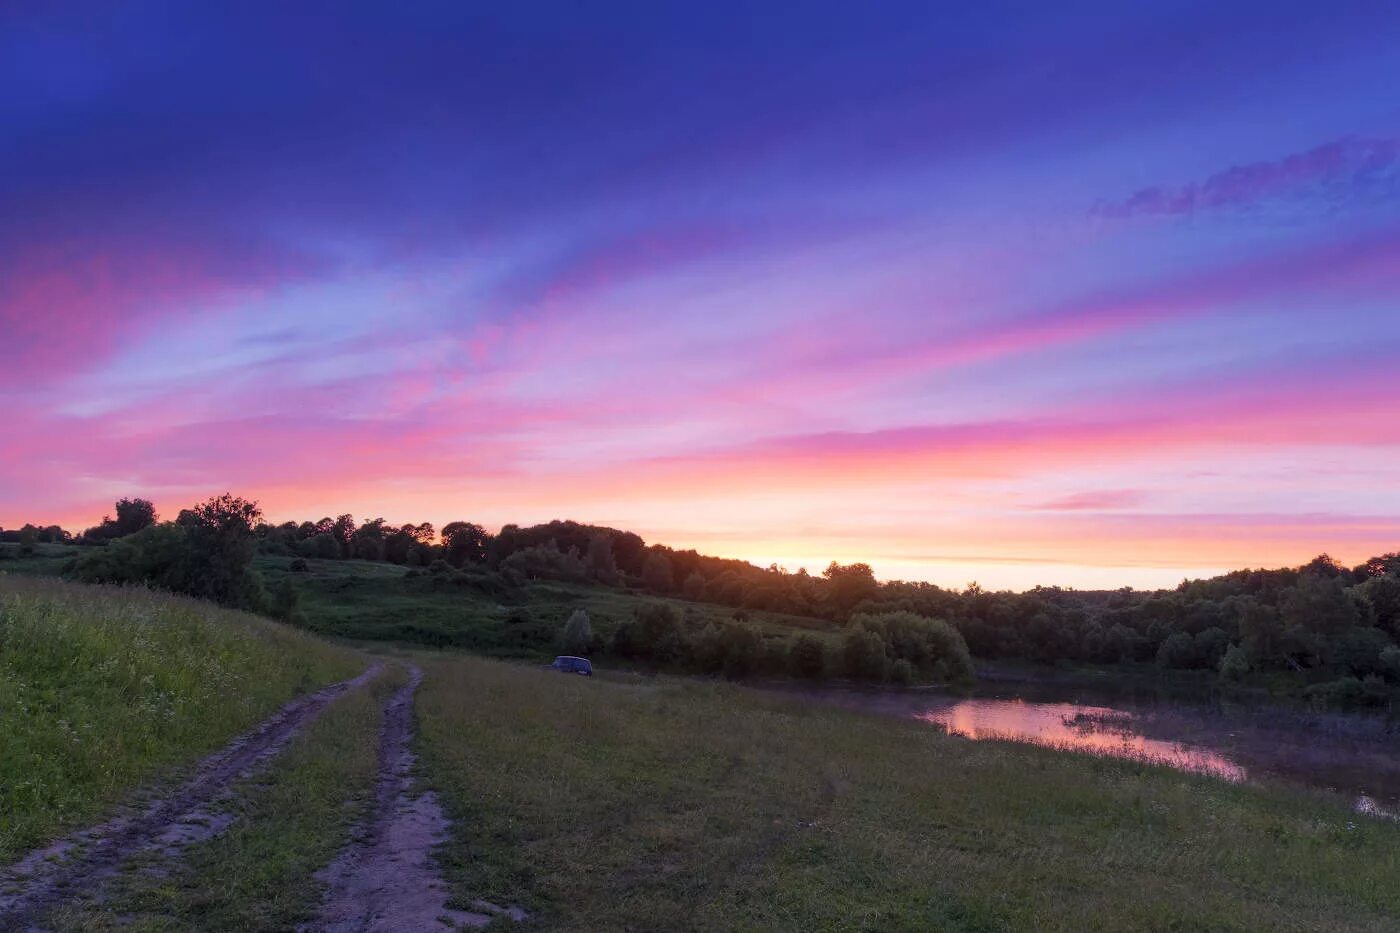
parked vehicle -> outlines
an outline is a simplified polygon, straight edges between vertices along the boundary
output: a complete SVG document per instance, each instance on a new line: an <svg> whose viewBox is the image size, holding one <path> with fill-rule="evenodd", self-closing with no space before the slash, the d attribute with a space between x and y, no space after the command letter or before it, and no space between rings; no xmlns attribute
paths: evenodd
<svg viewBox="0 0 1400 933"><path fill-rule="evenodd" d="M566 673L574 673L586 676L591 676L593 672L591 662L587 659L574 656L557 656L550 666L551 669Z"/></svg>

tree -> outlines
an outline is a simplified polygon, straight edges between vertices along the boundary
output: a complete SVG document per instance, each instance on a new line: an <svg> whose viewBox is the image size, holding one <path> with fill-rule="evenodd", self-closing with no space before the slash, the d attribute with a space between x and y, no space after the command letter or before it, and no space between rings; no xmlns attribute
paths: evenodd
<svg viewBox="0 0 1400 933"><path fill-rule="evenodd" d="M477 524L463 521L455 521L444 526L441 533L442 540L447 550L447 561L454 566L460 567L468 563L482 563L485 559L490 536L483 527Z"/></svg>
<svg viewBox="0 0 1400 933"><path fill-rule="evenodd" d="M561 638L561 646L565 653L573 655L583 655L589 651L593 638L593 632L588 614L584 609L576 609L572 613L566 623Z"/></svg>
<svg viewBox="0 0 1400 933"><path fill-rule="evenodd" d="M1237 604L1238 624L1242 647L1254 667L1277 664L1284 656L1284 633L1282 621L1277 610L1250 597L1245 597Z"/></svg>
<svg viewBox="0 0 1400 933"><path fill-rule="evenodd" d="M140 498L122 498L115 503L116 521L116 536L128 536L156 523L157 517L153 503L148 500Z"/></svg>
<svg viewBox="0 0 1400 933"><path fill-rule="evenodd" d="M846 675L854 679L861 680L882 681L886 678L888 663L885 652L885 643L878 634L863 628L856 628L847 632L843 644L843 658Z"/></svg>
<svg viewBox="0 0 1400 933"><path fill-rule="evenodd" d="M1184 632L1176 632L1169 636L1160 646L1157 655L1157 662L1159 666L1166 668L1190 668L1198 666L1198 657L1194 640L1191 635Z"/></svg>
<svg viewBox="0 0 1400 933"><path fill-rule="evenodd" d="M616 585L620 578L613 551L611 537L602 533L594 535L589 539L586 560L589 573L594 580L607 585Z"/></svg>
<svg viewBox="0 0 1400 933"><path fill-rule="evenodd" d="M856 563L844 566L833 561L822 574L827 581L827 602L835 619L845 619L858 604L877 595L880 588L868 563Z"/></svg>
<svg viewBox="0 0 1400 933"><path fill-rule="evenodd" d="M1222 680L1237 681L1249 672L1249 660L1245 651L1239 644L1231 644L1221 658L1217 669Z"/></svg>
<svg viewBox="0 0 1400 933"><path fill-rule="evenodd" d="M864 630L877 634L885 647L885 653L892 659L908 660L915 670L940 679L965 681L972 679L974 672L970 654L965 641L959 632L942 620L928 618L908 611L879 613L859 613L852 616L849 623L852 629Z"/></svg>
<svg viewBox="0 0 1400 933"><path fill-rule="evenodd" d="M352 514L341 514L335 521L331 530L331 535L338 546L339 556L349 559L353 554L354 538L358 527Z"/></svg>
<svg viewBox="0 0 1400 933"><path fill-rule="evenodd" d="M643 566L642 579L645 587L655 592L664 593L671 591L673 584L671 563L665 555L658 551L653 551L646 558Z"/></svg>
<svg viewBox="0 0 1400 933"><path fill-rule="evenodd" d="M1378 625L1400 638L1400 577L1388 576L1373 576L1357 587L1357 592L1370 606Z"/></svg>
<svg viewBox="0 0 1400 933"><path fill-rule="evenodd" d="M817 679L823 675L825 668L825 647L823 642L815 636L803 633L794 638L789 649L789 671L796 676Z"/></svg>
<svg viewBox="0 0 1400 933"><path fill-rule="evenodd" d="M694 571L685 578L682 588L682 592L685 598L694 601L700 601L704 599L706 592L706 585L705 578L698 571Z"/></svg>
<svg viewBox="0 0 1400 933"><path fill-rule="evenodd" d="M253 568L256 545L253 529L261 518L261 512L256 502L225 493L211 498L189 510L182 511L177 522L187 533L189 569L186 591L193 595L240 608L258 609L265 599L260 582Z"/></svg>
<svg viewBox="0 0 1400 933"><path fill-rule="evenodd" d="M761 634L754 626L740 623L724 625L721 635L724 651L723 669L725 676L731 679L741 679L753 670L762 649L763 641Z"/></svg>
<svg viewBox="0 0 1400 933"><path fill-rule="evenodd" d="M1309 657L1315 666L1330 663L1332 653L1332 643L1342 632L1360 621L1359 600L1348 592L1345 581L1341 577L1325 573L1304 573L1282 604L1281 614L1289 649Z"/></svg>
<svg viewBox="0 0 1400 933"><path fill-rule="evenodd" d="M636 613L639 640L643 655L662 663L677 660L683 652L679 615L673 607L664 603L649 603L638 609Z"/></svg>

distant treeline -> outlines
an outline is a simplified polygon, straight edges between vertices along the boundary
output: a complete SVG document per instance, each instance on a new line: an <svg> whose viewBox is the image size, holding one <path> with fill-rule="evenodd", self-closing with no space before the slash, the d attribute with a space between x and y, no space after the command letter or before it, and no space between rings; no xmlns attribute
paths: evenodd
<svg viewBox="0 0 1400 933"><path fill-rule="evenodd" d="M896 613L944 621L957 632L975 657L1045 662L1154 663L1162 668L1208 670L1227 681L1266 671L1304 672L1318 698L1350 702L1381 701L1400 680L1400 553L1387 554L1348 569L1324 555L1298 568L1238 571L1206 580L1186 581L1173 590L1090 592L1041 587L1022 593L984 591L974 584L959 592L926 583L877 580L868 564L830 564L819 576L648 544L631 532L564 520L523 528L509 524L494 536L475 523L389 525L382 518L359 523L350 515L274 525L263 523L256 504L224 495L181 513L174 522L160 523L148 500L124 499L116 504L116 515L75 537L56 527L27 526L0 536L27 548L43 541L106 545L74 564L73 575L92 580L145 580L169 588L257 609L278 601L263 592L250 563L255 552L309 559L383 561L431 570L435 576L459 574L476 589L503 591L541 580L600 584L727 606L825 619L836 625Z"/></svg>

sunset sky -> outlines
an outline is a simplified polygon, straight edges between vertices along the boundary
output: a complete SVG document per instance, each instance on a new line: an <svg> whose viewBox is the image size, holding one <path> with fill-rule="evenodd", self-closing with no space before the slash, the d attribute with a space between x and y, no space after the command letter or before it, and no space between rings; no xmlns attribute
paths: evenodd
<svg viewBox="0 0 1400 933"><path fill-rule="evenodd" d="M1163 585L1242 566L1298 564L1325 550L1351 564L1400 544L1400 4L1374 3L798 3L19 3L0 6L0 524L93 525L123 494L152 497L163 515L225 489L260 501L271 521L329 516L499 525L569 518L635 530L649 541L818 571L830 560L869 560L881 576L993 587Z"/></svg>

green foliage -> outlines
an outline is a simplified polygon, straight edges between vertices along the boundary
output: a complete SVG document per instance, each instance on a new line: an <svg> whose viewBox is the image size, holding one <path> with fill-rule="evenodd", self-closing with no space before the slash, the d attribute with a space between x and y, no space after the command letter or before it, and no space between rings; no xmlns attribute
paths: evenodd
<svg viewBox="0 0 1400 933"><path fill-rule="evenodd" d="M1191 635L1183 632L1175 632L1163 641L1157 652L1157 664L1164 668L1192 668L1198 666L1199 658L1194 640Z"/></svg>
<svg viewBox="0 0 1400 933"><path fill-rule="evenodd" d="M974 671L970 654L962 635L944 621L921 616L905 611L878 613L861 613L851 616L850 628L872 632L880 638L890 659L908 661L913 672L943 680L967 681L973 677Z"/></svg>
<svg viewBox="0 0 1400 933"><path fill-rule="evenodd" d="M890 680L896 684L906 686L914 682L914 667L906 658L897 658L890 666Z"/></svg>
<svg viewBox="0 0 1400 933"><path fill-rule="evenodd" d="M878 595L878 585L871 567L863 562L844 566L833 561L822 574L828 583L826 601L836 619L844 619L862 602Z"/></svg>
<svg viewBox="0 0 1400 933"><path fill-rule="evenodd" d="M1237 681L1247 674L1250 668L1248 655L1240 645L1230 645L1221 658L1218 665L1218 672L1222 680L1231 681Z"/></svg>
<svg viewBox="0 0 1400 933"><path fill-rule="evenodd" d="M795 676L811 679L820 679L825 672L826 658L826 650L823 641L811 635L799 634L792 640L789 652L789 671Z"/></svg>
<svg viewBox="0 0 1400 933"><path fill-rule="evenodd" d="M754 626L744 623L733 623L723 627L720 638L723 649L723 661L722 668L725 675L732 679L740 679L752 672L759 661L763 642L762 637Z"/></svg>
<svg viewBox="0 0 1400 933"><path fill-rule="evenodd" d="M693 572L686 577L682 587L682 592L686 599L698 601L703 600L706 594L706 583L704 577L698 572Z"/></svg>
<svg viewBox="0 0 1400 933"><path fill-rule="evenodd" d="M74 564L73 575L79 581L97 583L141 583L238 608L259 609L266 605L266 596L252 563L255 552L253 527L259 516L256 504L227 495L216 497L182 513L176 522L153 525L83 556Z"/></svg>
<svg viewBox="0 0 1400 933"><path fill-rule="evenodd" d="M577 608L569 617L563 630L560 644L564 653L572 655L583 655L588 653L593 642L593 631L587 611Z"/></svg>
<svg viewBox="0 0 1400 933"><path fill-rule="evenodd" d="M885 651L885 643L878 633L864 628L853 628L847 632L843 642L842 654L845 674L852 679L879 682L885 680L888 672L888 663Z"/></svg>
<svg viewBox="0 0 1400 933"><path fill-rule="evenodd" d="M132 535L156 523L157 515L153 503L148 500L140 498L123 498L115 503L116 521L116 532L118 536Z"/></svg>
<svg viewBox="0 0 1400 933"><path fill-rule="evenodd" d="M70 826L90 820L160 769L193 760L259 721L296 694L348 676L363 666L356 655L274 623L191 600L135 588L93 587L53 580L0 575L0 814L0 862L5 862Z"/></svg>
<svg viewBox="0 0 1400 933"><path fill-rule="evenodd" d="M658 551L652 551L646 558L643 566L642 579L643 584L646 588L658 593L666 593L671 591L673 587L673 575L670 561L664 554Z"/></svg>
<svg viewBox="0 0 1400 933"><path fill-rule="evenodd" d="M1390 632L1393 636L1400 637L1400 577L1388 575L1370 578L1357 587L1357 594L1368 603L1378 625Z"/></svg>
<svg viewBox="0 0 1400 933"><path fill-rule="evenodd" d="M582 582L589 578L588 569L575 550L561 551L555 542L551 541L545 544L517 550L500 563L500 571L503 577L509 581L552 580L566 582Z"/></svg>
<svg viewBox="0 0 1400 933"><path fill-rule="evenodd" d="M604 534L595 534L589 542L586 560L589 575L597 582L607 585L617 585L621 579L612 549L612 538Z"/></svg>
<svg viewBox="0 0 1400 933"><path fill-rule="evenodd" d="M1391 694L1380 676L1372 674L1362 678L1347 676L1306 688L1305 694L1312 703L1321 708L1349 708L1383 706L1391 700Z"/></svg>

